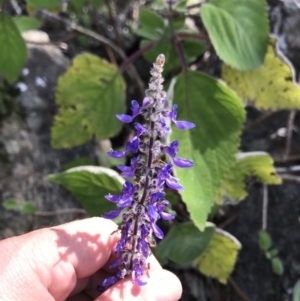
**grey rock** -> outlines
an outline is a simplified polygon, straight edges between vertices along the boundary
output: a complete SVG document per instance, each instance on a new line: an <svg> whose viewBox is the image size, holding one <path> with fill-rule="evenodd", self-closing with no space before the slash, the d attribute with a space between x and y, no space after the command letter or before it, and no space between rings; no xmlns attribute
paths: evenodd
<svg viewBox="0 0 300 301"><path fill-rule="evenodd" d="M0 168L0 202L10 198L15 198L21 203L25 201L31 201L41 211L51 211L68 208L80 208L81 206L68 191L58 185L47 180L47 175L60 172L64 164L83 156L94 158L94 143L90 142L82 146L66 150L54 150L50 144L50 131L54 115L57 109L54 101L57 79L71 63L56 46L49 44L32 44L28 43L29 59L23 70L21 79L16 85L20 90L19 96L14 100L22 106L25 118L21 118L15 114L3 121L0 131L0 141L4 146L9 158L9 169ZM80 217L74 214L60 214L49 217L31 216L26 216L14 211L10 211L0 208L0 239L19 234L38 228L63 223Z"/></svg>

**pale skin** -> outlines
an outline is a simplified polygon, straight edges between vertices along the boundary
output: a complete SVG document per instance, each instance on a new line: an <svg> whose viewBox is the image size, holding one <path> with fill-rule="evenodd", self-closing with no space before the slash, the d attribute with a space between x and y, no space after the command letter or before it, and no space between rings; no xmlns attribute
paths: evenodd
<svg viewBox="0 0 300 301"><path fill-rule="evenodd" d="M43 229L31 232L17 237L9 238L0 242L0 300L5 301L88 301L94 300L99 301L175 301L180 298L182 290L180 282L176 276L170 272L163 269L152 254L149 259L150 264L149 277L145 274L145 280L149 283L142 287L132 284L131 277L127 277L114 285L100 295L96 288L106 278L111 275L107 268L115 257L113 250L118 238L118 234L110 235L118 228L112 221L101 218L91 218L73 222L50 228Z"/></svg>

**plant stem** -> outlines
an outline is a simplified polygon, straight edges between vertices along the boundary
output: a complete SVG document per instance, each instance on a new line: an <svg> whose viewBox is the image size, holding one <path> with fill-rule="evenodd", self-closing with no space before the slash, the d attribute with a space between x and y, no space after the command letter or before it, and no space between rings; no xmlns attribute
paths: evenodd
<svg viewBox="0 0 300 301"><path fill-rule="evenodd" d="M264 184L263 187L263 200L262 217L262 230L266 231L267 229L267 219L268 203L268 186Z"/></svg>
<svg viewBox="0 0 300 301"><path fill-rule="evenodd" d="M294 124L295 117L296 115L296 111L294 110L292 110L289 115L287 123L287 133L286 142L284 158L287 158L289 155L291 150L292 136Z"/></svg>
<svg viewBox="0 0 300 301"><path fill-rule="evenodd" d="M142 48L135 52L135 53L125 60L123 62L120 66L119 68L122 73L131 63L132 63L137 59L144 53L153 47L156 43L156 41L152 41Z"/></svg>

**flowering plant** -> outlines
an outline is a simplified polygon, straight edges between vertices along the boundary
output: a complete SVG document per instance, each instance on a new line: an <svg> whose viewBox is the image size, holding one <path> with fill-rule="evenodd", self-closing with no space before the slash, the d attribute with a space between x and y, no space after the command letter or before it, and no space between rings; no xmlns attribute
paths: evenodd
<svg viewBox="0 0 300 301"><path fill-rule="evenodd" d="M121 237L115 248L117 260L111 264L110 268L117 268L116 274L104 280L101 287L105 289L126 276L131 274L133 282L141 286L147 283L141 278L147 268L147 259L151 254L150 247L154 245L153 232L159 240L165 236L156 223L158 219L172 220L175 216L163 211L169 203L165 198L164 190L165 184L170 188L179 191L184 190L172 173L172 162L165 163L161 158L162 153L169 155L176 166L183 168L193 167L193 161L176 157L179 145L179 141L174 141L168 146L163 146L160 139L170 133L170 128L167 124L165 117L169 118L178 129L187 130L196 126L190 122L177 120L177 105L173 105L172 112L165 109L166 94L163 90L163 82L162 73L165 60L164 54L160 54L153 65L149 86L145 93L146 95L141 106L133 99L131 109L132 115L119 114L116 118L125 123L130 123L138 115L142 115L146 124L135 123L136 135L127 142L125 151L109 151L108 156L115 158L122 158L130 151L137 155L131 159L130 166L118 165L121 175L127 179L135 177L135 183L128 181L124 183L121 195L106 195L106 199L116 204L118 209L109 212L103 216L110 219L116 218L123 210L122 221L118 229L121 233Z"/></svg>

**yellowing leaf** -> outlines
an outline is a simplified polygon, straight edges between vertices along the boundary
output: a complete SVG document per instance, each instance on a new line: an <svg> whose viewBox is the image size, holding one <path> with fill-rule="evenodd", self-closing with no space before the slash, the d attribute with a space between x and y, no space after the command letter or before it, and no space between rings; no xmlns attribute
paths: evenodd
<svg viewBox="0 0 300 301"><path fill-rule="evenodd" d="M258 108L267 109L300 109L300 87L293 82L293 72L287 60L278 56L275 49L276 39L270 39L267 51L263 65L259 68L252 71L245 72L234 69L225 64L222 66L222 77L230 87L234 89L241 98L247 101L253 101Z"/></svg>
<svg viewBox="0 0 300 301"><path fill-rule="evenodd" d="M237 239L227 232L220 229L216 229L216 231L207 248L197 259L195 259L193 265L199 268L200 272L207 276L216 278L222 283L226 285L227 279L233 270L237 258L238 252L241 248L241 244Z"/></svg>
<svg viewBox="0 0 300 301"><path fill-rule="evenodd" d="M122 126L121 122L115 118L116 114L125 112L125 84L123 79L116 67L105 60L101 59L94 55L88 54L82 54L73 59L72 66L59 78L56 95L56 101L59 106L59 111L55 118L54 124L52 128L52 146L55 148L66 148L82 144L89 140L94 136L98 139L105 139L116 135L120 130Z"/></svg>
<svg viewBox="0 0 300 301"><path fill-rule="evenodd" d="M222 196L226 195L230 200L235 201L244 199L248 194L246 187L245 181L247 177L254 176L260 181L265 184L271 184L278 185L282 183L281 179L276 173L276 171L273 165L273 160L267 153L263 152L249 152L247 153L240 153L236 155L236 162L234 166L230 171L223 183L217 203L222 203Z"/></svg>

